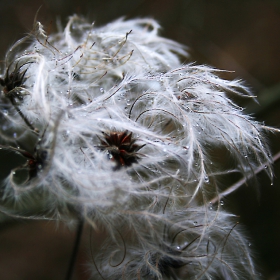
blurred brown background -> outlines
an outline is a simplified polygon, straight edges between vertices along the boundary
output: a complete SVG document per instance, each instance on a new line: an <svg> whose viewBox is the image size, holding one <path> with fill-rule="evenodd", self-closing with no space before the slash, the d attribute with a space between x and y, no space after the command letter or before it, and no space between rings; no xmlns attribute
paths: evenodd
<svg viewBox="0 0 280 280"><path fill-rule="evenodd" d="M4 59L5 52L15 41L31 30L35 14L40 7L38 18L50 32L55 30L56 21L58 17L65 24L68 16L74 13L84 15L98 26L122 16L129 18L149 16L159 21L162 26L162 35L180 42L189 46L193 61L204 64L209 64L215 67L235 71L226 75L230 78L242 78L258 97L260 104L246 103L247 112L255 116L260 121L264 120L267 125L280 127L280 0L274 0L173 0L120 0L116 1L98 0L91 1L83 0L0 0L0 59ZM274 184L270 185L270 180L261 174L258 178L258 186L244 186L225 200L225 208L241 216L240 220L254 245L257 260L265 279L280 279L280 179L280 163L276 163ZM43 225L39 223L22 223L11 226L0 227L0 279L8 280L39 279L31 275L25 279L13 274L21 262L21 256L25 260L24 266L28 268L28 263L32 268L34 256L30 257L26 252L31 249L28 242L30 236L29 232L37 232L32 240L33 247L42 249L37 251L35 259L48 260L42 256L46 254L46 243L55 251L49 257L53 259L56 251L65 256L69 253L69 245L65 245L69 238L73 238L73 232L54 231L52 227L42 230ZM273 155L280 150L279 136L269 135ZM43 279L64 279L60 270L57 275L47 276ZM47 265L51 271L58 270L51 260ZM7 235L12 245L11 250L7 245ZM1 171L6 162L0 160ZM37 266L44 266L42 261ZM259 192L252 191L257 187Z"/></svg>

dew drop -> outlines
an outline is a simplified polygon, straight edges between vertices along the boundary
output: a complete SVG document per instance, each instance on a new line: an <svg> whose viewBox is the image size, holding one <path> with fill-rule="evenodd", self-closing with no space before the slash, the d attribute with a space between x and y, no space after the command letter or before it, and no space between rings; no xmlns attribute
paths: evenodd
<svg viewBox="0 0 280 280"><path fill-rule="evenodd" d="M3 113L6 117L8 115L8 111L7 110L3 110Z"/></svg>
<svg viewBox="0 0 280 280"><path fill-rule="evenodd" d="M15 131L13 134L14 139L15 138L17 138L17 133Z"/></svg>
<svg viewBox="0 0 280 280"><path fill-rule="evenodd" d="M181 250L181 247L179 246L176 247L177 250Z"/></svg>
<svg viewBox="0 0 280 280"><path fill-rule="evenodd" d="M104 93L104 90L101 86L100 91L102 93Z"/></svg>
<svg viewBox="0 0 280 280"><path fill-rule="evenodd" d="M197 221L194 221L193 224L194 225L196 226L197 225Z"/></svg>
<svg viewBox="0 0 280 280"><path fill-rule="evenodd" d="M209 183L209 177L206 175L204 179L206 183Z"/></svg>
<svg viewBox="0 0 280 280"><path fill-rule="evenodd" d="M263 167L266 169L269 167L266 165Z"/></svg>
<svg viewBox="0 0 280 280"><path fill-rule="evenodd" d="M220 202L221 207L222 206L224 205L224 201L222 199Z"/></svg>
<svg viewBox="0 0 280 280"><path fill-rule="evenodd" d="M17 173L14 171L13 170L12 175L15 175Z"/></svg>

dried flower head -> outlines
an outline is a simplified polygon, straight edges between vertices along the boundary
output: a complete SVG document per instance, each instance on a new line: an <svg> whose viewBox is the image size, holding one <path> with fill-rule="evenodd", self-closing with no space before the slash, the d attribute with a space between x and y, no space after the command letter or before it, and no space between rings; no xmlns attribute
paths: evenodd
<svg viewBox="0 0 280 280"><path fill-rule="evenodd" d="M100 139L101 145L99 148L107 153L109 159L113 160L116 164L116 169L119 169L120 167L131 166L132 164L137 162L140 156L137 152L145 145L139 145L135 143L137 140L132 138L132 133L127 131L123 132L114 132L104 133L104 140Z"/></svg>
<svg viewBox="0 0 280 280"><path fill-rule="evenodd" d="M9 149L16 152L16 153L20 154L27 159L27 163L22 166L18 167L14 169L13 174L15 174L16 170L23 168L27 168L29 174L28 175L27 181L31 180L31 179L36 177L38 172L44 167L47 158L47 154L48 154L46 150L38 150L36 147L34 153L32 154L27 151L18 148L8 147L7 147L0 145L1 149L3 148L5 149Z"/></svg>
<svg viewBox="0 0 280 280"><path fill-rule="evenodd" d="M159 25L152 19L119 20L102 27L96 27L77 16L72 16L63 32L47 35L40 23L35 24L33 32L25 39L20 40L6 55L5 68L0 81L3 92L0 97L1 119L3 125L0 131L2 148L18 152L28 160L24 168L28 170L28 180L19 183L14 172L22 169L22 165L16 166L2 183L3 200L20 202L21 196L28 197L32 191L43 193L48 206L48 213L66 213L69 208L74 209L94 227L104 226L111 240L117 241L119 232L124 236L121 240L126 252L114 271L100 256L99 264L108 270L108 279L181 279L209 279L215 277L226 279L257 279L245 239L231 223L231 216L218 209L208 209L210 200L219 194L219 176L226 176L231 172L240 172L246 176L261 164L267 164L267 173L272 176L269 152L263 132L268 128L244 114L243 109L233 102L229 96L236 95L251 98L250 90L240 81L230 81L219 78L219 70L210 67L191 64L183 64L179 57L187 57L186 48L177 43L159 36ZM221 165L210 153L215 148L225 150L227 159L233 159L234 165ZM111 246L102 248L106 260L110 259ZM172 238L166 234L167 227L176 230ZM236 264L235 258L241 258L244 264ZM21 48L27 39L32 42L26 47ZM27 152L19 146L32 147ZM30 137L35 144L30 146L28 142ZM174 244L180 239L179 245Z"/></svg>
<svg viewBox="0 0 280 280"><path fill-rule="evenodd" d="M9 94L10 99L12 96L15 97L15 95L11 95L11 91L12 91L18 87L20 87L24 84L25 78L25 76L27 69L21 71L21 67L23 66L18 67L16 66L15 70L10 73L9 72L9 68L8 68L5 76L4 79L0 78L0 83L3 87L3 90L4 94L8 95Z"/></svg>

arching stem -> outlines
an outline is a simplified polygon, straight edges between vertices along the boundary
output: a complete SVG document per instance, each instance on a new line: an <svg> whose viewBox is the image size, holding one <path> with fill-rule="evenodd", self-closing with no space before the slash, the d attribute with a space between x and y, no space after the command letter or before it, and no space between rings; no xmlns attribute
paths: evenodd
<svg viewBox="0 0 280 280"><path fill-rule="evenodd" d="M267 163L260 166L256 169L255 169L253 173L249 175L245 178L245 177L241 179L231 186L222 192L217 195L219 196L217 196L211 200L212 205L213 204L219 201L221 198L226 196L233 192L246 183L246 181L259 173L265 169L267 164L270 164L268 163ZM273 156L272 161L273 163L277 162L280 158L280 151Z"/></svg>

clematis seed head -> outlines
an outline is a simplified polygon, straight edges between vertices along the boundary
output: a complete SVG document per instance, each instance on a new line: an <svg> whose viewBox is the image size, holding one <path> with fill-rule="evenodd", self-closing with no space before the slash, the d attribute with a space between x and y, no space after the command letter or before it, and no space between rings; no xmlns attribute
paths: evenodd
<svg viewBox="0 0 280 280"><path fill-rule="evenodd" d="M122 167L130 166L134 163L137 163L140 156L138 152L145 145L140 145L136 144L136 139L132 137L132 132L125 131L123 132L115 132L103 133L105 139L100 139L101 144L100 149L107 152L109 159L110 159L117 163L115 169L118 169Z"/></svg>

